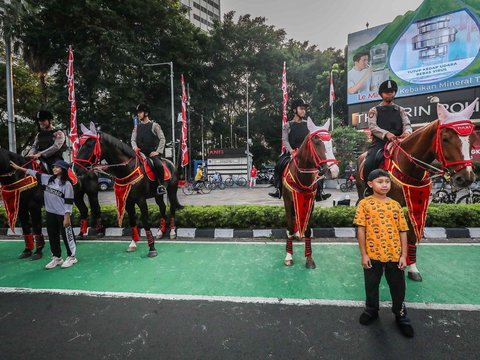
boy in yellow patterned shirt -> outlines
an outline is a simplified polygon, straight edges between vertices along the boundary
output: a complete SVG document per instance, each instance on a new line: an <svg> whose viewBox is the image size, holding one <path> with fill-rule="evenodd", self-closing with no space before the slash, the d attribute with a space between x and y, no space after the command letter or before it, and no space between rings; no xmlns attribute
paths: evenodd
<svg viewBox="0 0 480 360"><path fill-rule="evenodd" d="M373 194L361 200L357 208L354 223L357 227L357 239L359 244L361 256L361 262L364 272L366 299L366 306L359 320L362 325L368 325L378 318L379 304L379 285L384 271L392 298L392 311L396 317L396 321L403 335L413 337L414 333L410 321L407 316L404 302L405 294L405 283L404 270L407 264L407 234L408 226L400 204L387 196L391 186L389 174L385 170L378 169L369 173L367 185L373 190Z"/></svg>

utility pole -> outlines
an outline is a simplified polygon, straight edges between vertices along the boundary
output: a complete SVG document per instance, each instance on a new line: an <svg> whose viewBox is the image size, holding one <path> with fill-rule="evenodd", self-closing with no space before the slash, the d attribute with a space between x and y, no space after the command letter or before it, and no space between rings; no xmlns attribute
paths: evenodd
<svg viewBox="0 0 480 360"><path fill-rule="evenodd" d="M202 155L201 153L202 159L202 167L205 161L204 160L204 122L203 115L201 115L201 149Z"/></svg>
<svg viewBox="0 0 480 360"><path fill-rule="evenodd" d="M16 153L17 148L16 144L15 121L14 112L13 89L13 73L11 45L11 38L9 32L5 30L4 35L6 58L6 80L7 102L7 111L8 133L9 151Z"/></svg>
<svg viewBox="0 0 480 360"><path fill-rule="evenodd" d="M189 149L188 154L189 158L188 161L189 161L188 168L188 175L185 180L189 180L192 175L192 167L191 169L192 163L191 165L192 150L191 135L190 137L191 132L191 128L190 107L190 98L189 87L189 83L187 83L187 104L188 124L188 149Z"/></svg>
<svg viewBox="0 0 480 360"><path fill-rule="evenodd" d="M249 147L250 143L249 134L249 81L248 72L247 74L246 81L247 79L246 88L246 100L247 104L246 123L247 142L246 146L247 158L247 178L249 183L250 181L250 154Z"/></svg>

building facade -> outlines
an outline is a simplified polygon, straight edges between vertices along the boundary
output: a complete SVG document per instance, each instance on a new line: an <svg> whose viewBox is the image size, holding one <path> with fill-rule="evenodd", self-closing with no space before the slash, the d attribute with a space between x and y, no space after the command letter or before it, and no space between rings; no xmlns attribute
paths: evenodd
<svg viewBox="0 0 480 360"><path fill-rule="evenodd" d="M195 25L201 29L207 32L213 28L213 22L221 20L221 15L220 0L181 0L182 4L187 7L188 11L186 17Z"/></svg>

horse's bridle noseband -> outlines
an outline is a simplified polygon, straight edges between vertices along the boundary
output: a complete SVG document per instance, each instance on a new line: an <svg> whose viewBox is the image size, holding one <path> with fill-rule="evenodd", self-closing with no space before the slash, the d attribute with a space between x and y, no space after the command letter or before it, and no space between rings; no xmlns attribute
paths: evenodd
<svg viewBox="0 0 480 360"><path fill-rule="evenodd" d="M76 158L78 157L73 158L73 164L77 165L85 170L89 170L96 165L100 163L101 157L101 146L100 141L101 135L92 135L84 134L79 138L80 148L85 144L87 140L91 139L95 139L95 144L93 150L88 159L82 159Z"/></svg>
<svg viewBox="0 0 480 360"><path fill-rule="evenodd" d="M443 168L445 168L453 166L458 165L453 171L454 174L459 171L468 166L473 166L473 162L471 159L467 160L453 161L448 161L445 156L443 150L441 143L441 129L451 129L456 132L460 136L470 136L474 130L475 126L470 120L460 120L451 123L443 124L439 124L436 134L435 141L435 147L438 159L441 163Z"/></svg>

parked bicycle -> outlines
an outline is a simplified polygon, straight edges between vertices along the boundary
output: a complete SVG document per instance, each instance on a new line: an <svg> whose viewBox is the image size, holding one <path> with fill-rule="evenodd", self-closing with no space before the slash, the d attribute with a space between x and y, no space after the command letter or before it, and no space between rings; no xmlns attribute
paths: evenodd
<svg viewBox="0 0 480 360"><path fill-rule="evenodd" d="M352 173L346 181L346 182L341 184L340 186L340 190L343 192L348 192L356 190L356 181L354 176Z"/></svg>
<svg viewBox="0 0 480 360"><path fill-rule="evenodd" d="M234 184L240 187L243 187L247 185L247 181L246 178L236 175L230 175L225 181L225 185L229 187L232 187Z"/></svg>
<svg viewBox="0 0 480 360"><path fill-rule="evenodd" d="M452 186L449 175L444 175L442 181L440 189L433 194L431 202L433 203L454 204L473 204L480 203L480 190L474 189L470 187L466 188L467 194L460 196L457 200L457 195L460 190Z"/></svg>

